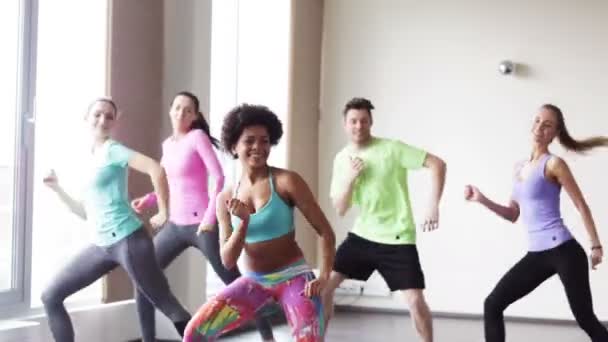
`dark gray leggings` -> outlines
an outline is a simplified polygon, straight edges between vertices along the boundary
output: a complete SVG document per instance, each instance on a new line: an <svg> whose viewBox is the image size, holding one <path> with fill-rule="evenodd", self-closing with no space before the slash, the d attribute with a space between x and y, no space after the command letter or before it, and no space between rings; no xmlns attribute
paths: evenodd
<svg viewBox="0 0 608 342"><path fill-rule="evenodd" d="M42 299L52 334L55 340L59 342L74 342L74 330L69 316L63 304L64 299L89 285L109 272L119 265L126 270L135 287L140 291L173 322L181 335L191 316L180 304L170 290L168 282L161 269L156 261L152 241L144 229L139 229L122 240L112 245L104 247L93 245L88 246L65 265L42 294Z"/></svg>
<svg viewBox="0 0 608 342"><path fill-rule="evenodd" d="M219 240L217 226L213 231L203 233L199 235L196 234L198 225L177 225L168 221L154 238L154 245L156 252L156 257L162 269L166 268L173 260L189 247L194 247L201 251L206 257L216 273L225 284L229 284L241 276L237 268L230 270L226 269L221 262ZM152 305L141 293L136 294L140 323L143 330L142 335L144 342L154 341L155 335L155 326L154 309ZM273 338L272 328L269 321L260 315L256 317L256 326L263 339L268 340Z"/></svg>

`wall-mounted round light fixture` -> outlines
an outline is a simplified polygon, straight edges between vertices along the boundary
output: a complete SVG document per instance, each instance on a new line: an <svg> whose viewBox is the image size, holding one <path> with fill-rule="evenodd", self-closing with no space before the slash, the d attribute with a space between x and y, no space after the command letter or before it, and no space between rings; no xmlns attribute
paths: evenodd
<svg viewBox="0 0 608 342"><path fill-rule="evenodd" d="M510 75L515 73L516 65L516 64L509 60L505 60L500 62L498 69L501 74L506 75Z"/></svg>

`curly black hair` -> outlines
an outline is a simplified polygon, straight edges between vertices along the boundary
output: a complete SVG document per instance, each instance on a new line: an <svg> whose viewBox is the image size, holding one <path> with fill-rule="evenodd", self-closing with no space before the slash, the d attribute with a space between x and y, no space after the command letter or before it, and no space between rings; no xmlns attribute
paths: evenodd
<svg viewBox="0 0 608 342"><path fill-rule="evenodd" d="M262 105L258 105L242 104L229 111L225 117L223 122L221 136L221 142L224 150L232 155L235 160L238 156L231 152L242 134L244 129L251 126L263 126L267 129L269 136L269 141L272 146L277 145L283 134L282 124L276 114L267 107Z"/></svg>

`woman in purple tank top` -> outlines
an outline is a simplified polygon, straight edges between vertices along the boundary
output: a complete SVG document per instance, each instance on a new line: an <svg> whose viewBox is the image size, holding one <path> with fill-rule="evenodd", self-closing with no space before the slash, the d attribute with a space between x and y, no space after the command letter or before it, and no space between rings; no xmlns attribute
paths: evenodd
<svg viewBox="0 0 608 342"><path fill-rule="evenodd" d="M599 147L608 147L608 137L595 137L583 140L576 140L570 136L566 127L563 114L559 108L550 104L544 104L535 118L532 130L533 146L530 158L515 168L513 192L509 204L505 206L496 203L488 198L475 186L467 185L465 189L465 197L468 201L480 203L501 217L515 223L520 216L527 230L528 240L528 253L504 275L484 303L484 323L486 342L505 342L505 332L503 312L511 304L528 294L550 277L557 274L564 286L569 304L578 324L594 342L608 342L608 331L599 321L594 312L589 283L589 270L587 256L583 248L572 236L562 220L560 210L560 192L563 187L580 213L590 239L590 259L593 270L602 262L603 250L591 212L568 166L564 160L550 153L548 147L555 138L568 150L580 153Z"/></svg>

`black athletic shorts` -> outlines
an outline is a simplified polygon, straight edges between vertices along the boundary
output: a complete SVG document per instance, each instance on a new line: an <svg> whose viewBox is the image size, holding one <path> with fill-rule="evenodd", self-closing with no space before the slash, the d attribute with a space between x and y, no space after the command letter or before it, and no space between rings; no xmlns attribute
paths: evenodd
<svg viewBox="0 0 608 342"><path fill-rule="evenodd" d="M346 239L339 247L337 251L333 270L340 273L351 279L366 281L376 269L384 279L391 291L411 289L425 289L424 275L420 263L416 244L401 244L397 245L377 243L363 238L350 232Z"/></svg>

